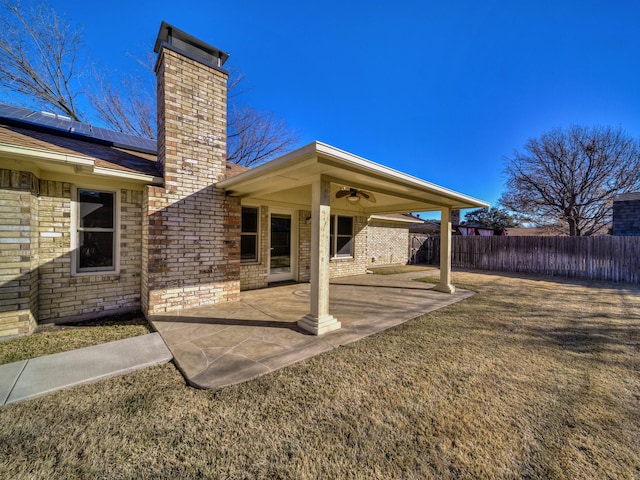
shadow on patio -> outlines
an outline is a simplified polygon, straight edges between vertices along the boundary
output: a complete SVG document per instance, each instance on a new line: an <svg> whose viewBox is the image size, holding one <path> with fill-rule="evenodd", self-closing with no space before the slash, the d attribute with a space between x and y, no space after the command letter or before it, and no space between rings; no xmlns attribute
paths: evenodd
<svg viewBox="0 0 640 480"><path fill-rule="evenodd" d="M427 312L435 310L469 297L474 292L459 290L454 294L446 294L433 291L433 285L411 280L423 276L424 272L392 275L363 275L334 279L330 287L330 313L341 322L342 328L319 337L309 334L297 326L297 321L309 312L309 284L293 284L242 292L240 301L184 310L174 315L150 317L151 325L160 333L173 354L175 363L191 385L201 388L214 388L241 382L272 371L400 324Z"/></svg>

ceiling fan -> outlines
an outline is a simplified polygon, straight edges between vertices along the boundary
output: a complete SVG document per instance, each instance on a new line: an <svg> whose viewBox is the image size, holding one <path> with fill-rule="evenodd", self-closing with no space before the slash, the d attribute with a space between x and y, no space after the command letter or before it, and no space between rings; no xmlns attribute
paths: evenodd
<svg viewBox="0 0 640 480"><path fill-rule="evenodd" d="M360 199L364 199L374 203L376 202L375 196L370 192L353 188L349 188L343 187L342 189L336 192L336 198L341 198L346 197L347 202L353 205L359 204Z"/></svg>

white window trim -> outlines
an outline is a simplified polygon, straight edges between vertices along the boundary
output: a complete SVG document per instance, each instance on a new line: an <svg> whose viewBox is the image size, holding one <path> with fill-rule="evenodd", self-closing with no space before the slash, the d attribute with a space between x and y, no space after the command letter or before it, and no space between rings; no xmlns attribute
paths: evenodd
<svg viewBox="0 0 640 480"><path fill-rule="evenodd" d="M71 276L108 275L119 274L120 270L120 240L121 224L120 203L121 193L120 189L106 188L97 186L85 185L74 185L72 189L71 210L71 234L70 236ZM78 271L78 263L77 254L79 247L79 216L80 212L78 198L78 190L92 190L114 194L114 253L114 264L113 269L102 269Z"/></svg>
<svg viewBox="0 0 640 480"><path fill-rule="evenodd" d="M332 243L331 247L332 247L334 254L330 259L353 259L355 256L355 217L348 215L331 214L330 220L333 224L334 233L331 239ZM351 232L351 239L352 243L351 254L345 255L346 254L339 255L337 246L338 232L338 217L351 218L352 225Z"/></svg>
<svg viewBox="0 0 640 480"><path fill-rule="evenodd" d="M261 207L257 205L241 205L241 208L253 208L257 210L257 222L256 243L256 259L246 260L240 260L241 265L251 265L260 264L261 258ZM242 210L241 213L241 220L240 237L242 240Z"/></svg>

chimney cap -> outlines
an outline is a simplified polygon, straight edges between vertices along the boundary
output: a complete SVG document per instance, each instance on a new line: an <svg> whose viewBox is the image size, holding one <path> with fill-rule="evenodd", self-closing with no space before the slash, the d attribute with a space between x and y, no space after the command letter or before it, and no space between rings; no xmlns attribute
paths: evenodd
<svg viewBox="0 0 640 480"><path fill-rule="evenodd" d="M162 21L160 28L154 47L154 52L159 53L162 44L166 44L187 54L194 59L203 63L211 65L215 67L222 67L228 58L229 54L214 47L171 25L164 21Z"/></svg>

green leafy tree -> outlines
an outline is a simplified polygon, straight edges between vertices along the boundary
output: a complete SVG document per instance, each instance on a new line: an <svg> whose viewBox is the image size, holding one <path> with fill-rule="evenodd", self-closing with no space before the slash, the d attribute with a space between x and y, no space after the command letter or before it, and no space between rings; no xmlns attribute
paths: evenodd
<svg viewBox="0 0 640 480"><path fill-rule="evenodd" d="M464 219L464 224L468 225L481 226L497 229L502 229L522 226L521 225L521 220L504 209L494 207L489 208L481 208L465 213Z"/></svg>
<svg viewBox="0 0 640 480"><path fill-rule="evenodd" d="M572 126L566 129L555 129L527 141L522 152L516 150L512 156L505 159L506 189L498 202L511 211L527 216L537 226L549 226L574 236L587 236L606 229L611 222L613 198L616 194L638 190L640 186L640 145L620 128Z"/></svg>

